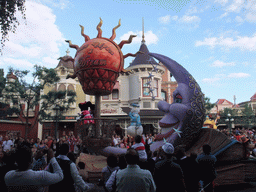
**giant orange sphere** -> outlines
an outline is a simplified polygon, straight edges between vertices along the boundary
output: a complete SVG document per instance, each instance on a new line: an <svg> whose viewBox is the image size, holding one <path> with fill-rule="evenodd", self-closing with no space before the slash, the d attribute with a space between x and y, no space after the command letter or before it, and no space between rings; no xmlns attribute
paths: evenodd
<svg viewBox="0 0 256 192"><path fill-rule="evenodd" d="M74 71L79 80L79 81L82 86L84 93L90 95L107 95L111 93L119 74L123 68L124 63L123 60L123 56L121 51L117 44L110 40L105 38L96 38L88 41L81 46L77 51L74 61Z"/></svg>

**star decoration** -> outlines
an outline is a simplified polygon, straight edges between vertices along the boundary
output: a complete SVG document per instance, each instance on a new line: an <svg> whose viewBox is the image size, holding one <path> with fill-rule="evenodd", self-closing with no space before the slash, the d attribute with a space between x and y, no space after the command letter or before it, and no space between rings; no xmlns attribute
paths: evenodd
<svg viewBox="0 0 256 192"><path fill-rule="evenodd" d="M151 83L151 81L149 81L145 84L150 85Z"/></svg>
<svg viewBox="0 0 256 192"><path fill-rule="evenodd" d="M149 73L149 78L151 78L155 76L151 74L153 73Z"/></svg>
<svg viewBox="0 0 256 192"><path fill-rule="evenodd" d="M153 67L153 71L157 72L156 71L158 70L157 66L152 65Z"/></svg>
<svg viewBox="0 0 256 192"><path fill-rule="evenodd" d="M178 129L173 128L174 131L177 135L178 133L179 138L180 137L182 136L180 135L182 132L183 131L179 131Z"/></svg>

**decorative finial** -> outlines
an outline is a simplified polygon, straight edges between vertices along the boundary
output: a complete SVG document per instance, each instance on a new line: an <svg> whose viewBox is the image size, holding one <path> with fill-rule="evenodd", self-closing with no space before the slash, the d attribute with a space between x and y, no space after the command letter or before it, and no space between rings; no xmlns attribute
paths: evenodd
<svg viewBox="0 0 256 192"><path fill-rule="evenodd" d="M144 18L142 18L142 43L145 43L145 39L143 38L145 38L144 33Z"/></svg>
<svg viewBox="0 0 256 192"><path fill-rule="evenodd" d="M66 56L69 56L70 50L69 52L69 47L68 49L67 47Z"/></svg>

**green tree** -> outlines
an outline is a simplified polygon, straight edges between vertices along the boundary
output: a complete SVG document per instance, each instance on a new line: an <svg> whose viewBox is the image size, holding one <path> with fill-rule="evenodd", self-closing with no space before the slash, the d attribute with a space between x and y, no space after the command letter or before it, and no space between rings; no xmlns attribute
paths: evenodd
<svg viewBox="0 0 256 192"><path fill-rule="evenodd" d="M25 0L1 0L0 3L0 19L1 35L2 33L1 40L1 46L0 51L2 54L2 50L4 46L5 41L8 40L8 33L11 32L15 33L17 26L20 24L15 16L16 11L20 11L22 14L23 19L25 19Z"/></svg>
<svg viewBox="0 0 256 192"><path fill-rule="evenodd" d="M216 105L215 103L211 103L210 100L210 98L209 97L205 97L204 95L205 106L206 114L208 115L209 114L211 109Z"/></svg>
<svg viewBox="0 0 256 192"><path fill-rule="evenodd" d="M242 111L242 115L248 117L255 115L254 114L254 112L251 106L252 105L246 104L245 103L244 109Z"/></svg>
<svg viewBox="0 0 256 192"><path fill-rule="evenodd" d="M7 82L6 86L3 92L3 97L6 103L10 103L12 104L9 109L9 115L16 114L20 119L23 123L23 116L25 120L25 139L38 122L41 121L48 116L52 114L48 113L47 115L46 111L57 105L60 107L60 110L68 110L69 107L75 100L76 93L72 91L51 91L44 95L40 95L40 92L47 86L51 86L58 82L60 78L57 75L54 69L49 69L36 65L34 67L35 72L32 73L33 80L29 83L27 76L30 72L26 70L22 71L9 68L9 74L13 74L18 78L14 80ZM35 107L39 107L40 103L40 110L35 115L35 120L30 127L29 125L29 116L31 109L35 109Z"/></svg>
<svg viewBox="0 0 256 192"><path fill-rule="evenodd" d="M237 111L235 109L229 108L223 108L225 109L220 111L220 116L223 117L227 117L229 113L231 116L236 116L237 115Z"/></svg>
<svg viewBox="0 0 256 192"><path fill-rule="evenodd" d="M6 78L4 78L4 73L3 69L0 69L0 97L2 97L2 91L4 90L6 81Z"/></svg>

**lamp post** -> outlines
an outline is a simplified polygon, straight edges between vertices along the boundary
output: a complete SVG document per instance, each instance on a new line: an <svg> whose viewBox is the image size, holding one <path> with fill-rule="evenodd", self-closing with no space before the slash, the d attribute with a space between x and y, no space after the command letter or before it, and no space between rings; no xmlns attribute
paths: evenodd
<svg viewBox="0 0 256 192"><path fill-rule="evenodd" d="M57 141L57 137L58 123L58 117L59 119L58 114L60 108L58 107L60 106L55 105L57 106L53 108L56 112L56 119L55 132L55 138Z"/></svg>
<svg viewBox="0 0 256 192"><path fill-rule="evenodd" d="M229 133L231 134L232 130L231 132L232 128L232 127L231 123L235 120L231 117L231 115L229 112L227 115L227 119L224 120L227 122L228 122Z"/></svg>

